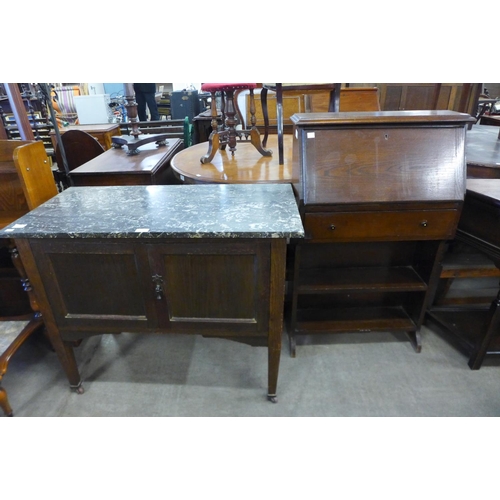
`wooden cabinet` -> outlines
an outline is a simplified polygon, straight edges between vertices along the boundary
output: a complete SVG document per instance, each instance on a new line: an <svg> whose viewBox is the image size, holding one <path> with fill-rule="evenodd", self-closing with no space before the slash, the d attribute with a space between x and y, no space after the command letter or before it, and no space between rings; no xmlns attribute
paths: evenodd
<svg viewBox="0 0 500 500"><path fill-rule="evenodd" d="M199 334L206 336L229 338L268 347L268 398L275 401L276 395L283 323L286 240L303 236L303 230L291 185L269 185L127 186L81 187L66 190L0 232L14 239L41 311L50 338L72 387L80 390L81 380L72 347L72 341L103 333L132 332Z"/></svg>
<svg viewBox="0 0 500 500"><path fill-rule="evenodd" d="M446 112L401 112L353 113L294 115L294 176L297 180L295 187L307 239L295 245L292 278L291 306L287 319L292 355L295 355L296 336L317 333L362 332L406 332L417 351L421 349L419 333L429 295L436 285L446 241L454 236L465 192L465 126L470 117L464 113Z"/></svg>
<svg viewBox="0 0 500 500"><path fill-rule="evenodd" d="M230 244L223 240L203 241L181 239L177 241L161 240L154 242L113 241L99 239L90 241L32 240L31 247L38 270L42 268L41 279L63 340L79 339L103 330L111 332L157 330L185 333L203 331L204 335L258 336L267 337L269 287L259 291L259 284L270 283L270 242L263 240L251 240L237 241Z"/></svg>
<svg viewBox="0 0 500 500"><path fill-rule="evenodd" d="M477 283L466 290L467 294L465 298L460 296L453 301L443 304L434 304L428 311L429 317L442 327L444 333L458 349L468 357L468 366L474 370L480 368L486 356L497 355L500 351L500 338L498 334L500 326L500 293L498 287L487 289L485 296ZM476 270L468 264L466 277L476 279L493 275L497 284L500 267L500 179L468 179L465 199L461 217L458 225L455 244L464 246L457 253L461 262L468 256L472 263L478 262ZM480 289L481 295L470 297L471 293ZM458 271L455 277L462 278ZM483 257L480 261L475 260L476 257ZM495 265L494 271L488 266Z"/></svg>

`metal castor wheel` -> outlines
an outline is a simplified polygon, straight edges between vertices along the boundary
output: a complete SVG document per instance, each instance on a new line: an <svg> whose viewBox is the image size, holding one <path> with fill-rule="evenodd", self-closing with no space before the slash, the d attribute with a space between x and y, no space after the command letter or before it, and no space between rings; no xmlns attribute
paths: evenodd
<svg viewBox="0 0 500 500"><path fill-rule="evenodd" d="M81 385L75 386L70 386L71 390L72 390L78 394L83 394L85 391L83 385L79 384Z"/></svg>
<svg viewBox="0 0 500 500"><path fill-rule="evenodd" d="M269 401L273 403L277 403L278 401L277 395L267 395L268 402Z"/></svg>

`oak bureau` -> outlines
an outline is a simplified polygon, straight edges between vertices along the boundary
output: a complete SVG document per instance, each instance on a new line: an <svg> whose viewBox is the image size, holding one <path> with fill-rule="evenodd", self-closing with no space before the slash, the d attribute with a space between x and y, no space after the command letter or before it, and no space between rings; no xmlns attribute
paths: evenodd
<svg viewBox="0 0 500 500"><path fill-rule="evenodd" d="M315 113L293 115L293 179L306 236L294 246L293 287L288 322L292 356L295 355L296 335L359 332L405 332L417 351L421 350L420 330L427 304L437 283L446 241L454 237L464 198L466 177L465 140L467 124L474 120L469 115L448 111L385 112Z"/></svg>

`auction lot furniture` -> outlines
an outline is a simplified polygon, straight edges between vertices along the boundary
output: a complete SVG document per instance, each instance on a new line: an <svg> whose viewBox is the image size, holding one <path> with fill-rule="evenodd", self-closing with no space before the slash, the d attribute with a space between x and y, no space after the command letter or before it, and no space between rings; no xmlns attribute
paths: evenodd
<svg viewBox="0 0 500 500"><path fill-rule="evenodd" d="M465 303L442 307L434 306L428 311L429 317L445 328L445 332L457 348L469 357L468 365L472 369L480 369L486 355L500 353L500 339L498 334L500 326L500 293L497 289L496 297L492 297L485 303ZM465 244L477 251L500 269L500 179L468 179L465 200L456 235L456 241Z"/></svg>
<svg viewBox="0 0 500 500"><path fill-rule="evenodd" d="M71 171L70 175L74 186L98 186L167 184L170 172L170 162L174 155L183 149L183 141L179 139L169 139L166 146L159 146L154 143L145 144L140 147L138 155L127 155L126 149L111 149Z"/></svg>
<svg viewBox="0 0 500 500"><path fill-rule="evenodd" d="M205 83L201 85L203 90L211 93L211 101L212 132L209 137L209 147L207 153L200 158L201 163L210 163L214 157L219 148L224 149L228 146L232 156L234 156L238 142L243 141L250 141L253 146L264 156L272 156L272 151L264 149L262 144L259 131L256 127L254 93L257 84L253 83ZM236 130L236 115L238 111L237 100L237 94L244 90L249 90L250 94L250 101L251 123L247 127L242 130ZM221 94L221 106L222 124L219 125L216 97L217 92Z"/></svg>
<svg viewBox="0 0 500 500"><path fill-rule="evenodd" d="M89 134L97 140L105 150L112 149L112 137L121 135L120 124L95 124L93 125L73 125L65 127L60 127L59 131L61 135L72 130L77 130L85 132ZM52 131L50 134L54 150L57 148L55 132Z"/></svg>
<svg viewBox="0 0 500 500"><path fill-rule="evenodd" d="M103 333L132 332L186 333L249 340L268 346L268 399L275 401L281 348L285 275L286 239L303 237L303 229L291 184L260 185L119 186L69 188L1 231L0 235L14 239L31 286L35 292L48 334L72 388L83 393L82 382L73 352L72 341Z"/></svg>
<svg viewBox="0 0 500 500"><path fill-rule="evenodd" d="M25 212L36 207L57 194L57 190L46 151L41 141L9 141L0 141L0 196L4 201L0 206L2 213L0 228L16 219L17 210L11 211L8 208L20 208ZM0 234L0 319L30 320L21 331L13 330L0 334L0 406L6 415L12 416L13 412L8 399L6 390L1 386L2 378L6 374L10 359L30 335L43 326L43 321L38 309L17 252L12 247L12 239L2 239ZM17 207L9 207L9 200L19 203Z"/></svg>
<svg viewBox="0 0 500 500"><path fill-rule="evenodd" d="M420 329L431 293L437 282L446 241L454 237L464 197L466 173L465 152L465 136L467 123L473 120L469 115L448 111L389 112L296 114L291 118L295 124L293 150L293 178L298 180L295 186L307 238L296 243L293 269L291 307L287 316L291 353L295 356L296 336L317 333L364 332L406 332L417 353L421 350Z"/></svg>

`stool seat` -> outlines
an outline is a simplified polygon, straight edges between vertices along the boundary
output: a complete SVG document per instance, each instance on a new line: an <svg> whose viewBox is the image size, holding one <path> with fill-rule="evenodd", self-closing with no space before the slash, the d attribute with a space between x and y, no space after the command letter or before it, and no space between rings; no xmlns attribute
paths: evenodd
<svg viewBox="0 0 500 500"><path fill-rule="evenodd" d="M256 126L254 92L257 87L257 83L203 83L201 87L201 91L210 92L212 97L211 102L212 131L209 138L209 146L207 154L200 158L202 164L211 162L218 150L223 149L228 145L233 157L236 150L237 142L251 142L254 147L264 156L272 156L272 151L264 148L261 141L259 132ZM250 94L250 100L251 128L247 131L244 127L242 130L236 129L236 116L235 100L238 94L244 90L249 90ZM222 125L220 128L217 120L218 116L216 101L216 93L220 93L221 99L221 105Z"/></svg>
<svg viewBox="0 0 500 500"><path fill-rule="evenodd" d="M255 83L203 83L201 86L201 90L207 92L213 92L235 90L241 89L242 90L251 89L255 89L258 85Z"/></svg>

